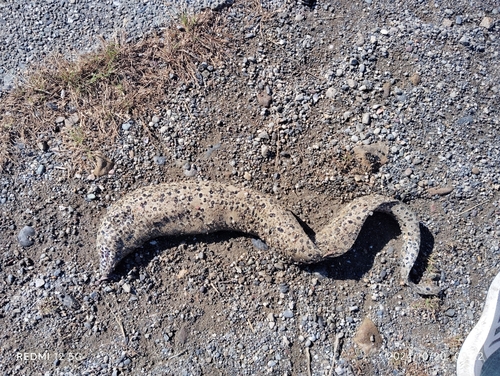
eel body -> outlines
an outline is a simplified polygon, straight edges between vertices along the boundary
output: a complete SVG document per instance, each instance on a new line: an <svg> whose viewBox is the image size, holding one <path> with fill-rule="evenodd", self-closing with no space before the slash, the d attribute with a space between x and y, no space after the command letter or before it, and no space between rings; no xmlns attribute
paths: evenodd
<svg viewBox="0 0 500 376"><path fill-rule="evenodd" d="M380 195L371 195L356 199L341 209L324 228L317 232L314 240L307 235L298 221L291 212L282 208L274 198L251 189L211 182L184 182L182 183L169 183L140 188L126 195L111 206L103 218L98 232L96 245L100 256L100 268L101 278L106 279L120 261L147 241L156 237L196 234L205 234L220 231L236 231L257 236L272 247L281 251L294 261L306 263L318 262L326 258L338 256L348 251L354 243L366 219L374 212L383 212L391 215L398 221L403 239L401 274L404 282L413 286L419 294L431 295L436 293L436 287L416 285L409 281L409 274L418 255L420 244L420 232L418 219L408 207L400 202Z"/></svg>

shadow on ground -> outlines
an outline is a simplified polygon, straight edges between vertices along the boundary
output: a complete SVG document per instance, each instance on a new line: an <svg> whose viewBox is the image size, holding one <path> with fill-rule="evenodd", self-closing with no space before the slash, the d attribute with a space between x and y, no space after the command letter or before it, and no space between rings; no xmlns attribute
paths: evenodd
<svg viewBox="0 0 500 376"><path fill-rule="evenodd" d="M356 241L349 251L343 255L314 264L299 265L299 269L312 273L318 273L326 277L336 280L354 280L358 281L373 268L376 254L383 250L391 240L401 235L397 221L388 215L381 213L375 213L368 218L362 228ZM240 237L255 238L247 234L223 231L211 234L200 234L195 236L161 237L146 243L124 259L118 266L111 278L116 280L136 270L145 268L156 255L165 253L171 263L178 258L186 257L182 245L186 245L185 250L189 246L199 243L210 244L228 241ZM427 268L434 245L434 239L431 233L424 225L420 224L421 236L421 243L420 252L411 273L412 280L417 283L421 280L423 274ZM308 235L312 236L314 231L298 218ZM401 249L394 249L395 256L398 262L401 258Z"/></svg>

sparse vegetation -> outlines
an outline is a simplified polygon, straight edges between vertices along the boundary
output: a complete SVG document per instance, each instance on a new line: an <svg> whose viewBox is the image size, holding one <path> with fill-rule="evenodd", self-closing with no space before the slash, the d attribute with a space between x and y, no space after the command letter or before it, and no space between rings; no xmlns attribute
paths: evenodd
<svg viewBox="0 0 500 376"><path fill-rule="evenodd" d="M412 305L413 310L425 311L429 313L433 318L435 321L436 319L436 314L439 309L441 305L441 301L439 297L438 297L432 296L434 297L429 297L415 301Z"/></svg>
<svg viewBox="0 0 500 376"><path fill-rule="evenodd" d="M445 342L449 347L452 351L458 353L464 341L464 339L463 337L459 335L454 335L456 336L449 337L449 338L445 340Z"/></svg>
<svg viewBox="0 0 500 376"><path fill-rule="evenodd" d="M127 43L122 40L102 41L100 48L93 52L71 58L55 55L30 68L20 84L3 98L0 104L0 141L4 146L0 151L0 167L15 155L14 143L20 139L28 143L34 143L38 139L61 131L63 145L66 150L86 153L90 150L98 150L102 145L113 141L122 122L132 117L139 118L161 103L166 86L173 80L178 79L185 81L196 80L196 64L203 62L216 66L224 59L229 42L223 35L223 22L216 12L207 11L195 16L186 14L180 15L179 24L173 24L162 32L137 42ZM56 119L67 118L73 114L79 115L77 123L61 122L62 128L56 127Z"/></svg>

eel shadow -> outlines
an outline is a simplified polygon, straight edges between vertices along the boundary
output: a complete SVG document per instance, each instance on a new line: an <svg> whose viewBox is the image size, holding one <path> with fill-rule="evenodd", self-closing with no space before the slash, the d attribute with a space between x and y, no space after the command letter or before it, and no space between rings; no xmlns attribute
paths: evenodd
<svg viewBox="0 0 500 376"><path fill-rule="evenodd" d="M119 262L109 278L110 281L117 281L129 274L137 277L138 270L145 270L152 260L159 255L164 255L175 263L186 257L186 250L178 248L182 245L188 246L201 243L210 244L222 242L240 237L244 237L250 239L259 239L256 237L248 234L232 231L220 231L215 233L157 237L145 242L141 247L139 247Z"/></svg>
<svg viewBox="0 0 500 376"><path fill-rule="evenodd" d="M354 244L345 254L313 264L307 265L299 265L300 269L313 273L317 273L325 277L340 280L354 280L359 281L367 273L372 269L376 255L379 252L393 239L401 235L401 232L397 221L389 215L375 212L372 216L367 218ZM420 223L421 240L419 254L410 274L410 278L416 283L420 281L429 264L429 258L434 247L434 237L426 226ZM402 249L389 249L387 251L389 256L395 258L397 263L392 264L397 268L393 273L399 276L402 256Z"/></svg>
<svg viewBox="0 0 500 376"><path fill-rule="evenodd" d="M397 221L390 216L386 214L375 212L372 216L368 217L363 225L355 242L351 248L344 254L314 264L298 266L304 270L313 273L318 273L322 276L338 280L354 280L359 281L367 273L372 269L376 255L379 252L388 244L391 239L398 237L401 233ZM393 250L397 253L400 250Z"/></svg>
<svg viewBox="0 0 500 376"><path fill-rule="evenodd" d="M415 263L411 271L410 276L411 280L416 283L419 283L425 271L426 271L430 264L431 255L435 245L434 237L428 228L420 222L421 241L419 254Z"/></svg>
<svg viewBox="0 0 500 376"><path fill-rule="evenodd" d="M312 273L318 273L325 277L340 280L359 280L372 269L376 255L393 239L401 235L398 222L389 215L376 212L366 220L354 244L345 254L313 264L298 264L299 269ZM221 231L216 233L177 236L159 237L147 242L122 260L118 264L115 270L110 276L110 280L118 280L131 273L136 274L138 270L143 270L158 254L167 254L174 261L186 257L186 252L178 247L183 244L190 245L201 243L211 244L229 240L239 237L245 237L251 239L256 237L248 234L231 231ZM424 225L420 223L421 242L419 255L411 272L411 279L418 284L429 264L429 257L434 247L434 237ZM401 257L401 249L394 249L392 256L389 248L389 256L397 259L395 274L398 275ZM314 238L314 231L303 221L296 217L309 237Z"/></svg>

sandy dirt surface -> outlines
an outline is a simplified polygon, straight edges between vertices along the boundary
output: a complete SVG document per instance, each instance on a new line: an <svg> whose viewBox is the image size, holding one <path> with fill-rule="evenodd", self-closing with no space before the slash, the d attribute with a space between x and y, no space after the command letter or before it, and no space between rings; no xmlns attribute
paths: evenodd
<svg viewBox="0 0 500 376"><path fill-rule="evenodd" d="M487 288L500 267L499 42L499 17L494 2L372 1L322 1L312 7L292 3L273 10L238 2L219 11L228 19L227 31L233 36L229 58L223 66L198 65L197 81L187 84L174 79L165 89L163 105L141 117L122 120L116 141L98 151L114 163L112 172L96 178L92 158L76 160L65 150L52 124L39 136L40 148L18 141L19 157L0 173L0 343L0 369L4 375L410 375L454 375L459 348L480 315ZM99 223L109 205L135 188L166 182L210 180L254 189L274 197L300 219L311 233L322 228L342 205L356 197L376 193L404 201L421 220L422 248L411 278L440 285L444 291L438 297L422 297L399 283L401 238L397 222L382 213L371 216L349 253L329 261L312 265L292 264L275 248L266 249L251 237L231 232L151 240L121 263L111 281L98 285L99 254L94 250ZM30 225L36 235L21 230Z"/></svg>

